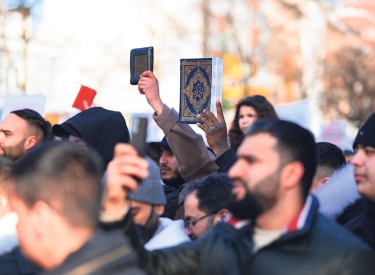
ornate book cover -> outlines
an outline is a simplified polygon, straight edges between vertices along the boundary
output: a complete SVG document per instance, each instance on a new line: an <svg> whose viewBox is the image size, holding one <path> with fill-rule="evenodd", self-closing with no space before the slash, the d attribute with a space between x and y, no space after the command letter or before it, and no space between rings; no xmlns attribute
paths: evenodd
<svg viewBox="0 0 375 275"><path fill-rule="evenodd" d="M216 106L215 102L217 98L221 100L222 89L222 82L223 58L203 58L199 59L180 59L180 102L179 123L194 124L199 122L196 117L197 115L202 113L204 108L205 109L209 108L216 116Z"/></svg>

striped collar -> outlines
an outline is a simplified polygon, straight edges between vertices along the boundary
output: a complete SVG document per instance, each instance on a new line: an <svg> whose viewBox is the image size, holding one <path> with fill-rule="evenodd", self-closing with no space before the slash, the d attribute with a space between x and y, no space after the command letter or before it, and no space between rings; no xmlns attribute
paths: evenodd
<svg viewBox="0 0 375 275"><path fill-rule="evenodd" d="M307 198L303 208L302 209L295 219L293 219L291 223L283 229L283 236L288 234L306 229L308 229L312 223L313 217L317 210L319 206L318 201L314 195L309 195ZM224 222L239 230L247 225L251 224L251 220L241 220L234 217L230 214L225 218ZM254 224L251 225L254 226Z"/></svg>

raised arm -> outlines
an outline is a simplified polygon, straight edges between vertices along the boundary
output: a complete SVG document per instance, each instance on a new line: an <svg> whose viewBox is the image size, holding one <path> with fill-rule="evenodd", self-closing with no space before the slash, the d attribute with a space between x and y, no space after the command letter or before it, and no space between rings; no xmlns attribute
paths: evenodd
<svg viewBox="0 0 375 275"><path fill-rule="evenodd" d="M138 85L138 89L140 93L145 95L148 102L155 112L153 117L158 126L162 129L173 152L176 157L181 175L187 183L188 182L206 176L218 170L219 168L215 163L216 156L209 151L207 149L202 137L198 134L187 124L178 124L178 113L173 109L171 109L162 102L159 92L158 81L152 72L148 71L142 74Z"/></svg>

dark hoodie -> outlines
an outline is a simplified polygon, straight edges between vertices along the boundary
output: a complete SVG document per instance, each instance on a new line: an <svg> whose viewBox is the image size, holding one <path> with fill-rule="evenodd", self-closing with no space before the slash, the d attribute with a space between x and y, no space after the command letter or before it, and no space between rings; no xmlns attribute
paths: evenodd
<svg viewBox="0 0 375 275"><path fill-rule="evenodd" d="M103 171L105 170L109 162L112 160L114 152L114 147L117 143L122 142L129 143L130 139L129 132L124 118L120 112L107 110L101 107L93 107L79 113L61 124L57 124L53 126L52 131L54 135L63 139L67 139L70 135L82 138L85 142L90 151L93 149L101 155L103 166Z"/></svg>

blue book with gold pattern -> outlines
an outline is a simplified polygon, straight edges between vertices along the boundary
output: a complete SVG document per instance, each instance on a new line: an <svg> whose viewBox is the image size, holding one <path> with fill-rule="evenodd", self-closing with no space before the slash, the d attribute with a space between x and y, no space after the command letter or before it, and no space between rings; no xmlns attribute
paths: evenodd
<svg viewBox="0 0 375 275"><path fill-rule="evenodd" d="M223 60L223 58L202 58L198 59L180 59L180 102L179 123L192 124L199 122L196 117L198 114L202 114L204 109L210 109L217 116L216 105L216 99L221 100L222 92Z"/></svg>

